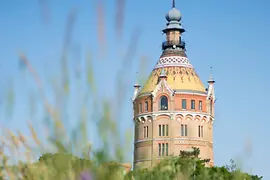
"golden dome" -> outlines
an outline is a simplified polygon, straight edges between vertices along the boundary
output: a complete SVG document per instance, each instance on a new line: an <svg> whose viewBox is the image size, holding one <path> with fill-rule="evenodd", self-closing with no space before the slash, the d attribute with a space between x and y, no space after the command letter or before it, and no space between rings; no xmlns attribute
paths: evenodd
<svg viewBox="0 0 270 180"><path fill-rule="evenodd" d="M187 57L176 55L172 56L161 56L161 57L157 63L147 81L143 87L140 92L140 94L147 93L151 93L156 87L158 83L159 76L161 73L163 67L166 72L167 76L167 83L172 90L181 91L187 91L205 93L205 88L202 82L192 66L189 62Z"/></svg>

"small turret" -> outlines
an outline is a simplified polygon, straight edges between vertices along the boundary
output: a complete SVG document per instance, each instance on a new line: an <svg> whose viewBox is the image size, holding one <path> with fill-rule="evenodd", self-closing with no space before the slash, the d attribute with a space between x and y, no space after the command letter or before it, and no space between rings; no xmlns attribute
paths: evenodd
<svg viewBox="0 0 270 180"><path fill-rule="evenodd" d="M207 95L208 105L208 113L212 116L214 116L214 104L216 100L214 89L214 84L215 82L212 75L212 67L209 69L211 69L210 72L210 77L208 81Z"/></svg>
<svg viewBox="0 0 270 180"><path fill-rule="evenodd" d="M134 84L134 94L132 100L133 102L135 100L139 92L141 86L140 86L138 82ZM137 74L138 76L138 73ZM137 79L137 81L138 81L138 80Z"/></svg>
<svg viewBox="0 0 270 180"><path fill-rule="evenodd" d="M210 72L210 76L208 82L207 95L207 99L211 99L215 100L214 85L215 82L212 75L212 67L209 69L211 69Z"/></svg>

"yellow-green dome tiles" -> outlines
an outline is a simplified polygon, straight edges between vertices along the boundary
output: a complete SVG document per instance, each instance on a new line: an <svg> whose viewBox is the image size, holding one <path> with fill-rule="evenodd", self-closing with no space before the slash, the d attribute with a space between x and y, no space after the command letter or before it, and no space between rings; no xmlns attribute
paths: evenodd
<svg viewBox="0 0 270 180"><path fill-rule="evenodd" d="M170 67L164 67L165 70L167 74L167 83L171 89L176 90L184 90L201 92L205 93L205 88L202 82L193 68L181 67L172 66ZM151 92L155 89L158 82L158 79L161 72L162 68L158 68L153 70L150 76L140 92L140 94Z"/></svg>

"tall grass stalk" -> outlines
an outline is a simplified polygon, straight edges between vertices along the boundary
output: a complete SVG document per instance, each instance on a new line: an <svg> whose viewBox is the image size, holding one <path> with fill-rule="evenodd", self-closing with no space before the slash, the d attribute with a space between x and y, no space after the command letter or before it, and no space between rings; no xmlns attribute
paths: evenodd
<svg viewBox="0 0 270 180"><path fill-rule="evenodd" d="M131 99L128 96L126 83L129 78L133 79L129 71L132 67L137 48L140 38L140 29L134 29L129 42L127 52L123 58L118 57L121 64L119 72L117 73L116 88L114 96L116 99L112 105L110 99L99 96L97 83L99 78L94 76L93 62L94 64L93 55L90 50L84 57L85 71L76 67L70 65L69 57L73 32L78 17L79 9L74 7L70 12L67 18L65 33L60 61L61 67L58 71L62 74L56 77L51 87L54 91L55 103L49 102L46 84L42 80L39 73L31 62L32 60L27 57L27 52L20 51L18 55L20 64L31 76L38 90L39 98L36 103L41 104L44 109L46 120L45 128L47 132L41 132L32 124L35 119L28 122L28 128L30 133L30 137L25 136L25 132L8 130L4 132L1 138L0 155L0 179L40 179L47 180L56 179L109 180L134 179L135 175L139 179L184 179L188 179L192 173L190 166L180 172L181 167L178 165L173 165L166 161L160 163L153 171L143 170L136 172L132 172L125 176L124 169L121 164L126 163L125 153L132 154L131 146L132 142L132 132L127 131L124 143L121 142L123 134L119 128L118 122L119 120L115 114L120 114L124 99ZM103 1L98 1L96 9L98 43L102 59L106 57L108 47L106 33L106 26ZM80 101L77 105L81 110L76 114L78 118L76 126L72 128L67 127L68 112L67 103L72 91L72 85L75 86L78 93L82 94ZM115 39L121 40L123 35L124 21L125 0L117 0L115 13ZM50 25L51 15L47 0L40 0L42 19L46 25ZM11 110L14 105L15 99L14 90L10 89L6 103ZM101 142L97 145L89 142L89 134L95 128L97 132L96 142ZM143 55L139 63L141 67L140 71L144 71L145 63L147 60ZM79 86L73 85L80 82L87 86L86 90ZM207 180L208 172L205 172L200 175ZM94 127L89 130L89 120ZM145 78L138 80L142 84ZM126 120L132 120L130 116ZM178 161L172 158L172 162ZM238 179L244 178L240 175ZM36 158L42 155L40 159ZM215 180L220 179L217 176Z"/></svg>

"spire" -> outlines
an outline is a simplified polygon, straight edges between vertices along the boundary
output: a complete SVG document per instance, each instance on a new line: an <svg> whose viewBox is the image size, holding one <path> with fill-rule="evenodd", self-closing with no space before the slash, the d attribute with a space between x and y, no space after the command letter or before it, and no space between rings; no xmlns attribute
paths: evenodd
<svg viewBox="0 0 270 180"><path fill-rule="evenodd" d="M182 33L185 32L184 28L182 27L180 22L182 18L182 16L180 12L180 11L175 8L175 0L173 0L172 4L172 8L166 15L166 20L168 21L167 26L163 31L165 33L170 30L178 30Z"/></svg>
<svg viewBox="0 0 270 180"><path fill-rule="evenodd" d="M134 85L135 88L140 88L140 86L138 80L139 79L138 76L138 72L136 72L136 83Z"/></svg>
<svg viewBox="0 0 270 180"><path fill-rule="evenodd" d="M172 8L175 8L175 0L173 0L173 3Z"/></svg>
<svg viewBox="0 0 270 180"><path fill-rule="evenodd" d="M215 82L212 75L212 67L210 67L210 76L208 82L209 83L208 86L207 94L207 98L209 101L212 97L213 102L214 101L216 100L215 95L214 88L214 84Z"/></svg>
<svg viewBox="0 0 270 180"><path fill-rule="evenodd" d="M134 92L132 100L133 102L135 100L139 92L140 87L141 87L138 82L138 73L137 71L136 75L137 73L136 82L134 85Z"/></svg>
<svg viewBox="0 0 270 180"><path fill-rule="evenodd" d="M212 67L210 67L210 76L208 82L209 83L215 83L214 79L213 78L212 71Z"/></svg>

